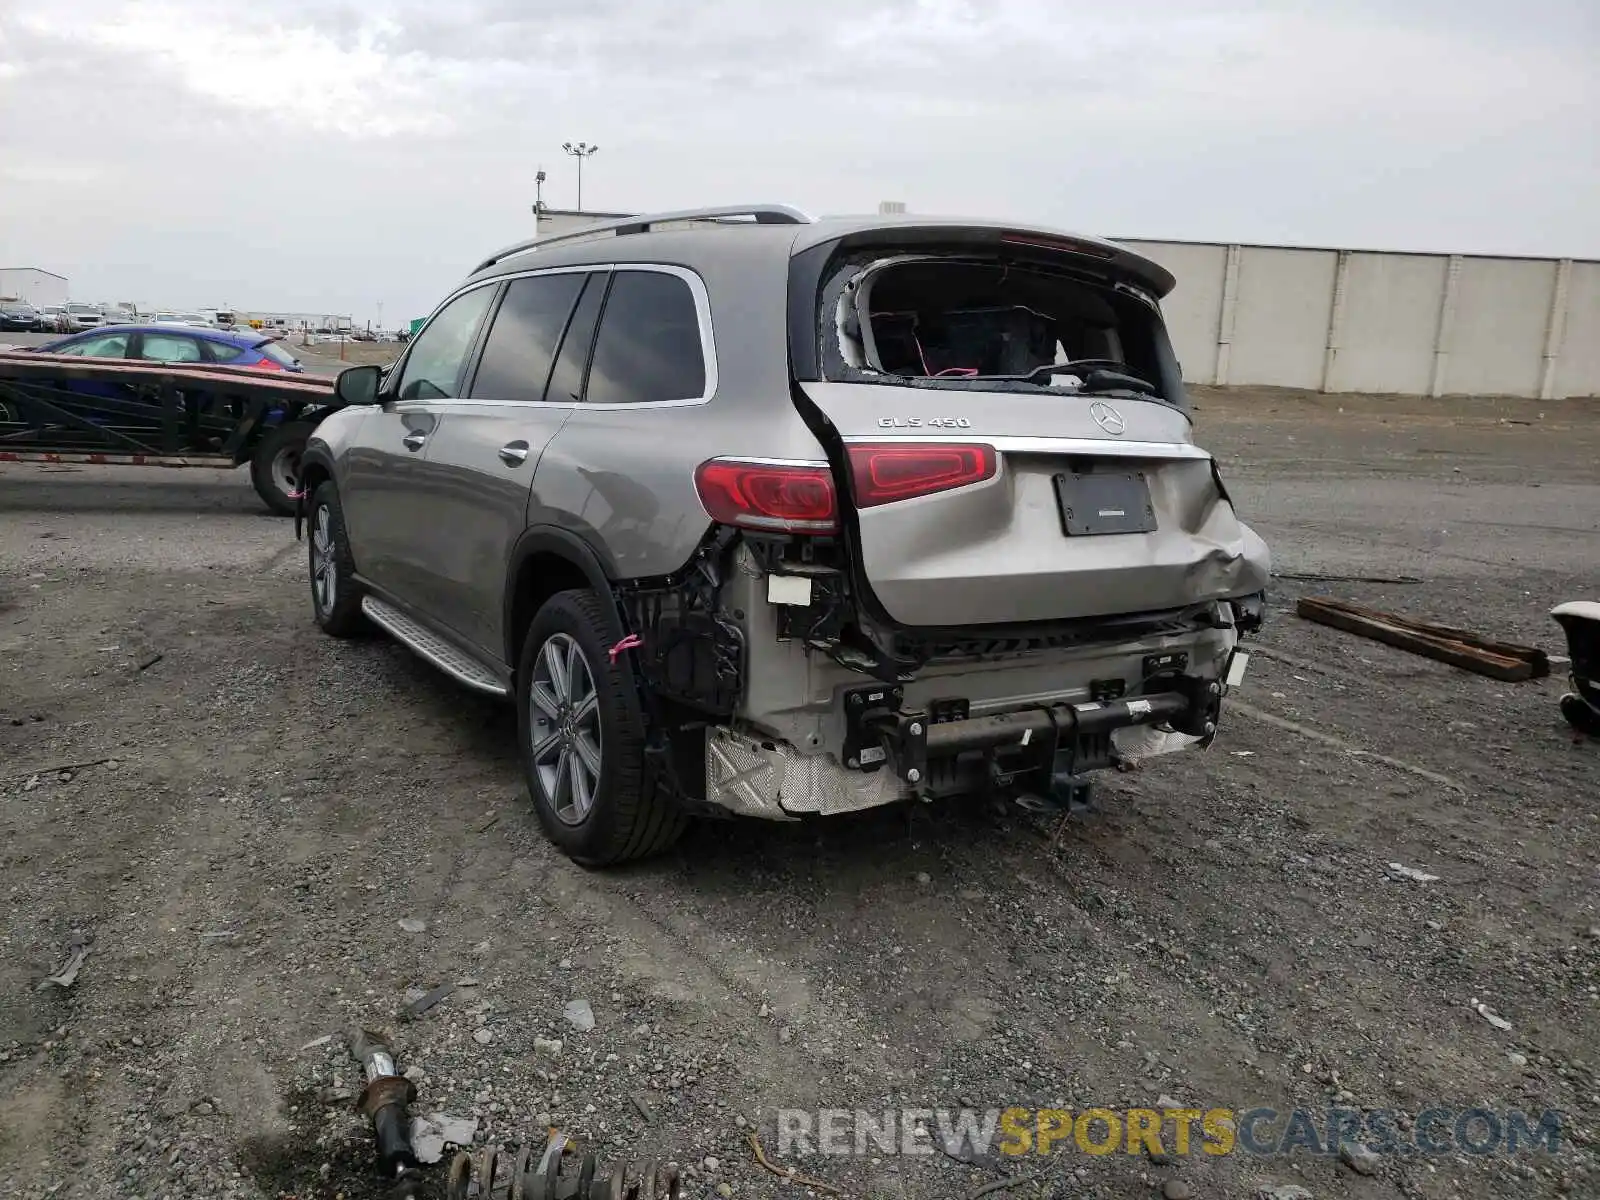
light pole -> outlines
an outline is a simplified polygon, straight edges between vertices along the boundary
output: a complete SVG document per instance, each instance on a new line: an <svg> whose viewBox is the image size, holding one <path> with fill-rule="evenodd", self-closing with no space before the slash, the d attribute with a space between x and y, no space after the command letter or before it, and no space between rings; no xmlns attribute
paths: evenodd
<svg viewBox="0 0 1600 1200"><path fill-rule="evenodd" d="M563 151L577 159L577 211L582 212L582 182L583 164L585 159L597 152L598 146L583 142L573 143L569 142L563 144Z"/></svg>

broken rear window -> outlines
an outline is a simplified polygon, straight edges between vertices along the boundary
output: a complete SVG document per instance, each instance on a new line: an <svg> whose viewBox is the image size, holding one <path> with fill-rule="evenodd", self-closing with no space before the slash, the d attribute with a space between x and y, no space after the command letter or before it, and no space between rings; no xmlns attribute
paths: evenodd
<svg viewBox="0 0 1600 1200"><path fill-rule="evenodd" d="M842 381L891 383L966 390L1016 390L1148 396L1182 404L1182 392L1157 308L1142 294L1047 263L978 255L880 254L843 263L823 289L824 356L828 377Z"/></svg>

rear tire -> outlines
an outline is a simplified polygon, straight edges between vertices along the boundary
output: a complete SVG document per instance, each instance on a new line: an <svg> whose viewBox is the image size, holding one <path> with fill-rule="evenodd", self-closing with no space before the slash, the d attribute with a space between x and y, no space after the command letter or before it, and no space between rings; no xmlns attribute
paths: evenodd
<svg viewBox="0 0 1600 1200"><path fill-rule="evenodd" d="M577 863L590 866L613 864L657 854L676 842L689 822L680 807L644 766L645 740L640 715L631 701L632 674L609 659L609 648L619 637L597 596L588 590L571 590L555 594L536 614L523 645L517 677L516 701L519 743L528 787L541 825L549 839Z"/></svg>
<svg viewBox="0 0 1600 1200"><path fill-rule="evenodd" d="M276 515L293 517L296 510L296 494L303 485L300 459L315 425L304 422L291 422L271 427L261 437L252 456L250 466L252 484L260 497Z"/></svg>
<svg viewBox="0 0 1600 1200"><path fill-rule="evenodd" d="M330 479L316 489L309 506L308 564L314 619L325 632L336 638L348 638L366 632L369 626L361 608L362 593L355 577L355 570L336 488Z"/></svg>

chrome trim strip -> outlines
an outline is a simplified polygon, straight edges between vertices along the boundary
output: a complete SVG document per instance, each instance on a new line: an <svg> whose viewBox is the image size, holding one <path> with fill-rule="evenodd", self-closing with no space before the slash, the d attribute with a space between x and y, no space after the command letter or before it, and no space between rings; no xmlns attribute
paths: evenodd
<svg viewBox="0 0 1600 1200"><path fill-rule="evenodd" d="M794 459L735 455L717 456L705 461L710 462L730 462L766 466L827 468L830 464L824 459Z"/></svg>
<svg viewBox="0 0 1600 1200"><path fill-rule="evenodd" d="M1133 441L1076 437L1057 437L1009 435L991 436L974 429L957 434L926 432L919 430L885 430L878 434L851 435L841 439L847 444L859 444L889 442L969 444L986 444L1003 453L1071 455L1138 458L1162 460L1210 460L1213 455L1194 443Z"/></svg>

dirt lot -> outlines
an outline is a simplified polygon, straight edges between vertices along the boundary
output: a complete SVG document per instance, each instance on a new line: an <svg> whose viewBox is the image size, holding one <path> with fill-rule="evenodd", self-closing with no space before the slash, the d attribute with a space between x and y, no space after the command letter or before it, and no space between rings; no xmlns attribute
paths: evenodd
<svg viewBox="0 0 1600 1200"><path fill-rule="evenodd" d="M725 823L698 829L669 858L619 871L586 873L551 852L525 805L507 714L464 693L386 640L336 644L314 630L290 524L265 515L241 476L0 466L0 1138L0 1191L15 1197L375 1197L363 1133L349 1106L357 1077L333 1034L358 1022L391 1029L420 1082L419 1110L478 1117L488 1138L521 1142L551 1120L612 1154L656 1152L690 1167L689 1196L804 1195L755 1164L742 1132L753 1121L771 1149L775 1108L1184 1104L1397 1110L1403 1126L1428 1106L1565 1111L1569 1132L1558 1155L1387 1157L1363 1175L1329 1157L1083 1155L957 1162L946 1156L808 1157L797 1165L852 1196L954 1197L1026 1173L1009 1197L1250 1197L1266 1184L1302 1186L1313 1198L1600 1195L1594 1147L1600 1090L1600 745L1574 743L1557 714L1558 680L1502 685L1296 620L1293 599L1314 590L1560 649L1549 606L1600 592L1600 421L1593 403L1428 402L1244 393L1199 396L1201 437L1218 452L1239 507L1271 543L1280 572L1267 631L1217 747L1105 780L1102 814L1065 830L1023 815L940 807L792 827ZM71 989L46 985L75 929L94 938ZM459 980L463 984L416 1023L394 1021L408 994ZM581 1033L562 1016L571 1000L588 1000L597 1025ZM1391 876L1390 862L1440 877L1424 884ZM1477 998L1512 1024L1503 1032L1468 1006Z"/></svg>

